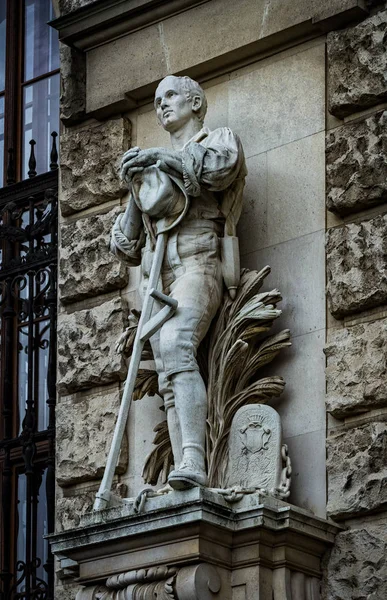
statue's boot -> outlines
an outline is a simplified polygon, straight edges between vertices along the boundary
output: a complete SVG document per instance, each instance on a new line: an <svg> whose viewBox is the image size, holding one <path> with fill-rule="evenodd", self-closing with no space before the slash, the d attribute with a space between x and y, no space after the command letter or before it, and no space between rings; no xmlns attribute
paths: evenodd
<svg viewBox="0 0 387 600"><path fill-rule="evenodd" d="M182 440L180 424L177 413L176 408L174 404L168 405L166 402L166 411L169 435L171 443L175 469L178 469L182 461L183 457L182 444Z"/></svg>
<svg viewBox="0 0 387 600"><path fill-rule="evenodd" d="M168 482L173 489L178 490L182 490L200 486L207 486L207 477L205 469L204 451L200 448L186 447L183 450L183 459L179 468L172 471L168 478Z"/></svg>
<svg viewBox="0 0 387 600"><path fill-rule="evenodd" d="M175 404L181 430L182 448L182 462L168 477L169 484L176 490L186 489L197 486L204 486L208 483L205 466L205 437L207 410L207 403L206 390L199 371L188 371L174 374L171 379L175 399Z"/></svg>

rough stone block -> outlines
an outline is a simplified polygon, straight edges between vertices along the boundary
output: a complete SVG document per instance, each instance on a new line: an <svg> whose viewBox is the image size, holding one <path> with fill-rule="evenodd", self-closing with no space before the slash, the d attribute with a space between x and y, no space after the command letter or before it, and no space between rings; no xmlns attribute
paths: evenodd
<svg viewBox="0 0 387 600"><path fill-rule="evenodd" d="M74 583L70 581L70 582L67 581L60 584L58 582L55 587L55 600L73 600L76 598L77 592L81 589L79 585Z"/></svg>
<svg viewBox="0 0 387 600"><path fill-rule="evenodd" d="M61 230L60 264L59 275L59 285L61 301L65 304L101 294L125 287L128 282L128 270L110 251L109 245L111 228L120 209L115 209L106 214L96 215L67 224L63 224Z"/></svg>
<svg viewBox="0 0 387 600"><path fill-rule="evenodd" d="M74 490L75 493L68 496L61 497L58 493L56 500L56 532L58 532L79 527L82 516L91 511L94 503L97 487L93 488L79 489Z"/></svg>
<svg viewBox="0 0 387 600"><path fill-rule="evenodd" d="M376 218L359 223L353 223L331 229L327 232L327 290L331 313L336 317L340 317L374 307L387 302L387 215L381 215Z"/></svg>
<svg viewBox="0 0 387 600"><path fill-rule="evenodd" d="M56 433L56 475L59 485L65 486L102 477L113 435L116 420L120 404L120 395L118 387L116 390L111 390L93 395L72 396L62 397L57 404L56 411L57 428ZM128 462L127 439L125 438L123 443L117 468L117 473L124 473Z"/></svg>
<svg viewBox="0 0 387 600"><path fill-rule="evenodd" d="M387 533L385 527L380 527L370 529L362 528L341 532L335 537L335 544L329 556L325 562L323 586L323 600L381 600L387 597Z"/></svg>
<svg viewBox="0 0 387 600"><path fill-rule="evenodd" d="M387 405L387 369L386 358L387 336L387 318L373 322L361 324L348 328L334 330L325 351L327 356L327 410L339 418Z"/></svg>
<svg viewBox="0 0 387 600"><path fill-rule="evenodd" d="M79 311L70 314L62 313L58 315L58 389L61 394L67 394L97 385L105 384L122 379L126 376L125 362L121 354L115 352L114 344L127 325L127 311L120 298L115 298L97 307Z"/></svg>
<svg viewBox="0 0 387 600"><path fill-rule="evenodd" d="M80 521L85 514L91 513L97 491L99 486L99 482L80 487L75 486L64 488L57 488L55 518L55 532L61 532L70 529L76 528L80 526ZM116 496L123 497L127 497L127 486L124 484L113 481L112 491Z"/></svg>
<svg viewBox="0 0 387 600"><path fill-rule="evenodd" d="M360 513L364 513L387 506L387 424L383 422L376 422L337 433L328 438L327 445L328 498L327 513L333 518L346 518Z"/></svg>
<svg viewBox="0 0 387 600"><path fill-rule="evenodd" d="M91 4L96 1L94 0L58 0L58 4L60 12L60 15L64 15L74 11L80 8L89 4Z"/></svg>
<svg viewBox="0 0 387 600"><path fill-rule="evenodd" d="M61 88L60 103L60 118L66 125L75 122L84 117L86 105L86 55L77 49L69 47L60 43Z"/></svg>
<svg viewBox="0 0 387 600"><path fill-rule="evenodd" d="M90 207L99 205L121 196L126 191L119 178L119 162L124 151L129 148L131 127L128 119L118 118L80 128L68 128L61 137L61 182L60 201L62 213L66 216Z"/></svg>
<svg viewBox="0 0 387 600"><path fill-rule="evenodd" d="M382 11L365 20L356 26L328 34L327 46L328 50L328 97L329 109L332 114L341 118L352 113L383 102L387 99L386 41L387 35L387 11Z"/></svg>
<svg viewBox="0 0 387 600"><path fill-rule="evenodd" d="M341 215L364 209L387 200L387 110L376 114L359 123L349 124L335 129L328 134L326 150L327 170L327 205L328 209Z"/></svg>

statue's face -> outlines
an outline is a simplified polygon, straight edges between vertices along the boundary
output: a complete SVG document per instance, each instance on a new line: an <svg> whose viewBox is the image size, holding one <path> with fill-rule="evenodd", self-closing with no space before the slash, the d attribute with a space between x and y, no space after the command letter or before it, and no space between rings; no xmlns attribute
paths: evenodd
<svg viewBox="0 0 387 600"><path fill-rule="evenodd" d="M172 76L168 76L160 83L156 91L155 98L155 106L157 117L164 129L170 132L177 131L189 121L195 117L195 113L194 109L197 108L198 100L200 103L200 98L195 97L189 100L184 91L178 78Z"/></svg>

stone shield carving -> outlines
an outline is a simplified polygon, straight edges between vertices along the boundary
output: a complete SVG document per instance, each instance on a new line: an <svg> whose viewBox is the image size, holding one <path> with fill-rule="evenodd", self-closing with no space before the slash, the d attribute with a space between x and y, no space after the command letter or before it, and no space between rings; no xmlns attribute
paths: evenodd
<svg viewBox="0 0 387 600"><path fill-rule="evenodd" d="M280 484L282 469L281 451L282 447L282 436L280 416L271 406L255 404L242 407L237 412L233 420L230 436L229 451L228 483L230 487L239 486L243 488L249 488L254 487L272 493L276 491Z"/></svg>

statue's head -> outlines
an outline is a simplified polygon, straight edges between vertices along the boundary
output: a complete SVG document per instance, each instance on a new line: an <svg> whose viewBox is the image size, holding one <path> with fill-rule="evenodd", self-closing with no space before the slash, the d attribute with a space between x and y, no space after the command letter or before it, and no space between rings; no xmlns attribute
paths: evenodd
<svg viewBox="0 0 387 600"><path fill-rule="evenodd" d="M160 83L156 90L154 103L156 111L157 117L163 128L171 133L178 130L190 120L194 119L202 126L207 109L207 101L203 90L200 85L189 77L184 77L166 76Z"/></svg>

